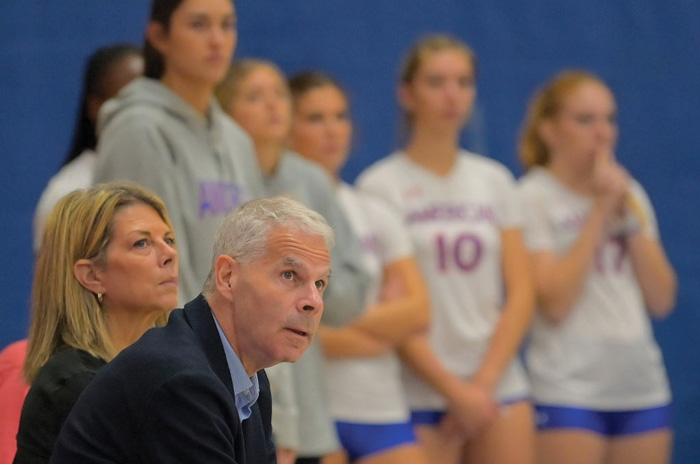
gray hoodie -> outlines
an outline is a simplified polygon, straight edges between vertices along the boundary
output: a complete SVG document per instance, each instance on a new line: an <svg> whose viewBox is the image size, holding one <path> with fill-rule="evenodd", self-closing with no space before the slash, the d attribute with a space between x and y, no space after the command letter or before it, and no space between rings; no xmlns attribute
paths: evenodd
<svg viewBox="0 0 700 464"><path fill-rule="evenodd" d="M154 191L164 200L173 224L178 246L180 269L179 300L181 304L190 300L199 294L211 266L213 243L216 231L226 213L244 201L266 196L261 172L251 142L246 134L222 111L213 98L207 116L203 116L176 94L157 80L141 77L128 85L113 99L104 104L98 119L98 154L95 170L95 183L119 180L134 181Z"/></svg>

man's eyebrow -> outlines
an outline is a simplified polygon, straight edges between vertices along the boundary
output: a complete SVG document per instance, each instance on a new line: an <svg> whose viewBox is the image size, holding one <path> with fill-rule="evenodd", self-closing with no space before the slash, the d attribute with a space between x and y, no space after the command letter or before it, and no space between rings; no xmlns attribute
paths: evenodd
<svg viewBox="0 0 700 464"><path fill-rule="evenodd" d="M304 265L292 257L285 257L282 261L283 266L287 267L291 267L297 269L304 269ZM330 269L329 269L327 274L325 275L326 279L330 280L332 273Z"/></svg>
<svg viewBox="0 0 700 464"><path fill-rule="evenodd" d="M283 265L299 269L303 268L303 266L300 262L295 259L291 257L285 257L282 262Z"/></svg>

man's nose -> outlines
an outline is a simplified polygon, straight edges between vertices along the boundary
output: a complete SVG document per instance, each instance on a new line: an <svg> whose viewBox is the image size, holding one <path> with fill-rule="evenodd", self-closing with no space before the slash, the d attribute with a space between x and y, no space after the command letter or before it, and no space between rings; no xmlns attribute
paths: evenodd
<svg viewBox="0 0 700 464"><path fill-rule="evenodd" d="M319 311L323 310L323 301L321 293L319 289L317 288L315 283L308 286L304 299L301 303L301 307L302 311L306 312Z"/></svg>

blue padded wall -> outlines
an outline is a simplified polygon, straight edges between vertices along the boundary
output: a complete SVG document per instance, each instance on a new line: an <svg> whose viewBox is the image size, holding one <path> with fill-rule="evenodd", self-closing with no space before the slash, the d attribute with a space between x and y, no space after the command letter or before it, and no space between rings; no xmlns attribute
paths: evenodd
<svg viewBox="0 0 700 464"><path fill-rule="evenodd" d="M521 173L514 153L518 131L529 96L543 80L564 67L582 67L596 72L610 84L618 98L620 133L618 157L646 187L656 207L664 243L681 280L677 312L655 327L667 364L677 404L675 463L700 462L700 451L691 439L700 437L700 358L695 337L700 327L700 267L698 263L700 219L686 209L700 198L700 157L697 152L700 117L700 2L693 0L589 0L585 2L493 0L383 0L252 0L238 2L239 40L236 56L272 58L288 73L308 68L323 68L339 77L350 91L356 125L355 150L343 176L351 182L364 167L397 147L396 75L401 54L417 37L429 32L449 32L471 43L479 58L479 90L477 116L465 133L465 144L505 163L517 174ZM0 153L2 180L0 184L0 255L4 263L0 272L0 347L26 335L32 269L31 220L38 196L66 153L74 123L83 61L98 46L117 41L141 42L148 8L144 0L5 0L0 7Z"/></svg>

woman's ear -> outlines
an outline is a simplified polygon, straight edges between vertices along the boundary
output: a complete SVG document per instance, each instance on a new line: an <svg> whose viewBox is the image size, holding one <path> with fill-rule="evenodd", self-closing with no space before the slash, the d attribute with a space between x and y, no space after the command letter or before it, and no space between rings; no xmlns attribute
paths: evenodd
<svg viewBox="0 0 700 464"><path fill-rule="evenodd" d="M544 144L548 146L552 146L555 142L555 132L554 123L551 119L547 118L540 121L536 129L537 134Z"/></svg>
<svg viewBox="0 0 700 464"><path fill-rule="evenodd" d="M146 38L149 43L160 53L164 55L166 50L167 44L167 34L163 25L156 21L151 21L148 25L146 31Z"/></svg>
<svg viewBox="0 0 700 464"><path fill-rule="evenodd" d="M410 114L413 113L414 106L413 96L411 90L410 85L405 83L401 83L398 87L397 92L397 98L400 105L406 112Z"/></svg>
<svg viewBox="0 0 700 464"><path fill-rule="evenodd" d="M79 259L74 265L73 271L76 278L81 285L88 290L96 294L105 293L105 288L100 279L94 262L88 259Z"/></svg>

